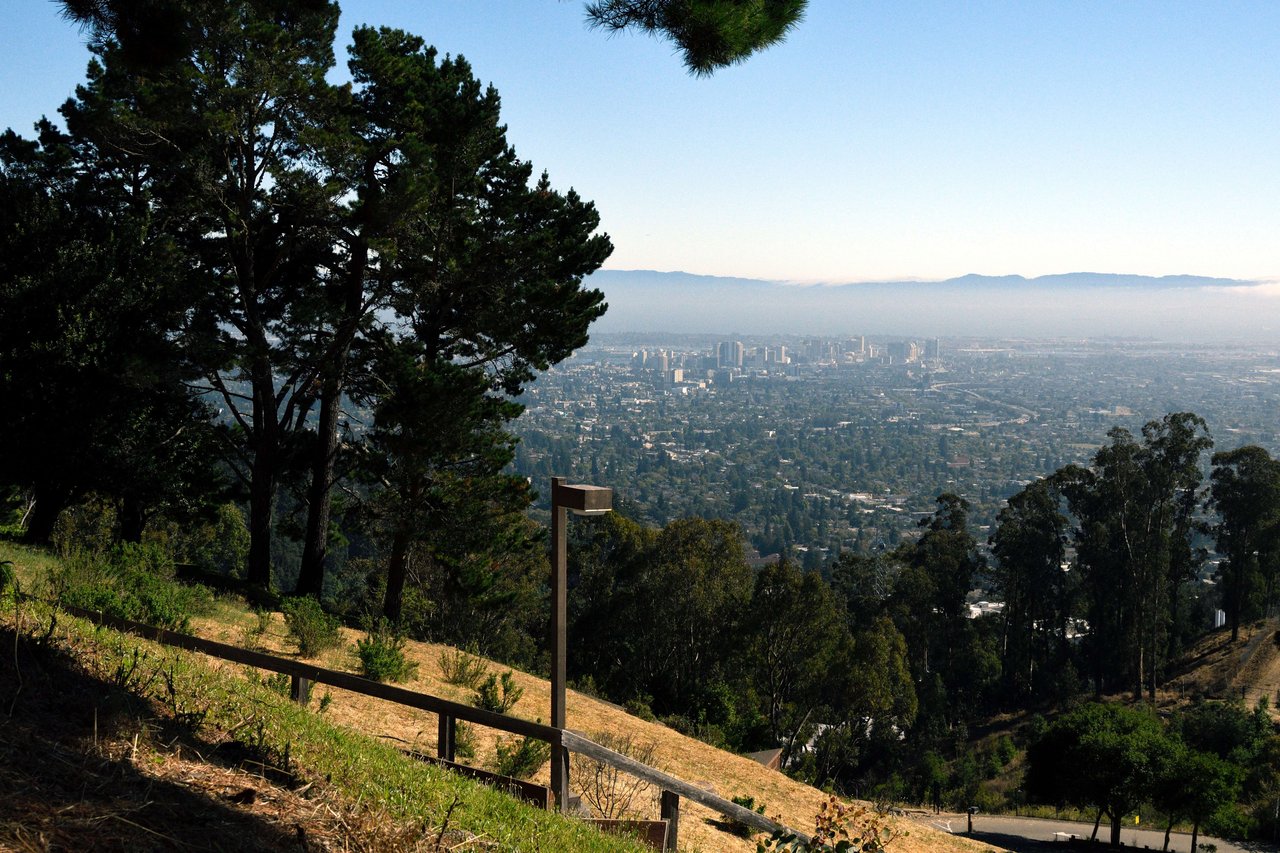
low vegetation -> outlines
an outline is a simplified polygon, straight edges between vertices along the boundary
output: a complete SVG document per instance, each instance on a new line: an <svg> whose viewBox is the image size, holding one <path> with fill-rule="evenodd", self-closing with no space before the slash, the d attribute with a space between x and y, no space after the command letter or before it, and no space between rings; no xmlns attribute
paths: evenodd
<svg viewBox="0 0 1280 853"><path fill-rule="evenodd" d="M245 838L259 838L266 847L291 843L282 835L296 817L296 837L326 835L354 850L444 850L480 838L510 849L537 837L546 849L604 851L640 849L624 839L606 838L589 827L522 805L506 795L440 769L411 760L383 742L336 726L264 685L258 677L247 678L193 655L113 632L55 612L44 605L28 603L4 617L0 630L17 666L0 670L14 723L0 732L0 794L10 805L0 842L22 845L52 826L51 810L60 802L77 802L72 819L63 821L52 835L72 848L87 846L101 826L118 834L122 846L153 845L155 834L165 839L202 819L214 823L211 813L230 810ZM145 777L164 776L164 765L180 755L216 755L228 774L242 766L255 772L238 776L235 798L185 789L191 815L170 825L171 811L151 801L171 799L173 795L145 797ZM59 731L62 755L68 749L84 750L87 762L110 774L126 771L141 780L95 813L94 801L56 787L101 775L96 769L66 773L59 762L22 760L18 753L31 751L25 740L48 728ZM249 808L262 797L298 812L266 826ZM326 804L346 822L319 827L310 819ZM50 702L78 709L71 715L51 713ZM41 791L52 792L46 809L38 802ZM43 775L46 769L62 775L52 782ZM166 777L164 791L182 783ZM135 794L140 798L131 805L122 801Z"/></svg>
<svg viewBox="0 0 1280 853"><path fill-rule="evenodd" d="M339 632L340 620L335 616L324 611L319 601L311 596L285 599L282 605L285 621L290 635L298 645L299 653L304 657L313 657L329 649L337 647L341 642Z"/></svg>
<svg viewBox="0 0 1280 853"><path fill-rule="evenodd" d="M497 713L508 713L515 705L523 694L523 689L515 683L512 670L502 672L501 676L491 673L477 686L473 701L477 707Z"/></svg>
<svg viewBox="0 0 1280 853"><path fill-rule="evenodd" d="M405 637L400 633L393 630L385 620L378 620L377 624L362 638L356 641L356 651L362 674L366 677L376 681L406 682L412 679L417 671L417 664L407 660L404 652L405 646Z"/></svg>

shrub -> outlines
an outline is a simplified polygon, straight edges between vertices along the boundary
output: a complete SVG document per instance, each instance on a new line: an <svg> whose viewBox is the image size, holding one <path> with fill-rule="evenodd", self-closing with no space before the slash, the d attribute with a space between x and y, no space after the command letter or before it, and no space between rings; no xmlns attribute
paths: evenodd
<svg viewBox="0 0 1280 853"><path fill-rule="evenodd" d="M447 648L440 653L438 660L444 680L448 683L468 688L475 689L486 673L486 667L483 660L468 652L454 648Z"/></svg>
<svg viewBox="0 0 1280 853"><path fill-rule="evenodd" d="M357 655L360 661L362 674L366 677L379 682L402 682L412 679L416 674L418 665L406 659L404 652L405 642L404 636L392 630L386 620L379 620L375 627L356 643Z"/></svg>
<svg viewBox="0 0 1280 853"><path fill-rule="evenodd" d="M658 722L657 718L652 711L648 702L641 698L633 698L626 701L624 705L624 710L628 713L641 719L650 722Z"/></svg>
<svg viewBox="0 0 1280 853"><path fill-rule="evenodd" d="M477 688L473 702L477 707L498 713L506 714L518 702L523 693L523 689L515 684L512 671L508 670L499 677L492 673Z"/></svg>
<svg viewBox="0 0 1280 853"><path fill-rule="evenodd" d="M5 560L0 562L0 596L4 596L12 589L16 591L17 585L16 575L12 561Z"/></svg>
<svg viewBox="0 0 1280 853"><path fill-rule="evenodd" d="M457 721L454 736L454 750L456 758L471 760L476 757L476 739L474 730L472 726L463 721Z"/></svg>
<svg viewBox="0 0 1280 853"><path fill-rule="evenodd" d="M284 600L282 607L289 634L298 644L300 654L304 657L313 657L321 652L340 645L338 617L326 613L319 602L314 597L299 597Z"/></svg>
<svg viewBox="0 0 1280 853"><path fill-rule="evenodd" d="M805 843L792 834L779 830L757 844L757 853L772 851L791 853L877 853L882 853L894 840L908 834L892 827L885 816L871 811L864 806L854 806L843 803L833 796L825 800L815 818L815 831L811 842Z"/></svg>
<svg viewBox="0 0 1280 853"><path fill-rule="evenodd" d="M732 796L731 801L737 805L762 815L766 812L764 803L756 804L754 796ZM730 818L729 823L729 831L742 837L749 837L758 830Z"/></svg>
<svg viewBox="0 0 1280 853"><path fill-rule="evenodd" d="M1012 739L1007 735L999 738L996 744L995 753L1000 763L1001 767L1006 766L1017 756L1017 748Z"/></svg>
<svg viewBox="0 0 1280 853"><path fill-rule="evenodd" d="M513 744L508 742L499 742L497 746L496 761L496 772L505 776L521 779L527 779L537 772L550 757L550 745L543 741L528 737L524 737Z"/></svg>
<svg viewBox="0 0 1280 853"><path fill-rule="evenodd" d="M212 610L213 593L204 586L184 584L173 579L173 563L164 549L154 544L125 544L107 554L77 549L67 549L60 564L50 576L54 595L64 604L181 632L189 632L191 617Z"/></svg>
<svg viewBox="0 0 1280 853"><path fill-rule="evenodd" d="M582 755L575 757L571 765L571 772L576 788L598 817L609 819L619 818L630 811L636 799L653 790L649 783L612 765ZM594 732L590 737L601 745L650 766L654 765L656 742L636 740L632 735L609 732Z"/></svg>

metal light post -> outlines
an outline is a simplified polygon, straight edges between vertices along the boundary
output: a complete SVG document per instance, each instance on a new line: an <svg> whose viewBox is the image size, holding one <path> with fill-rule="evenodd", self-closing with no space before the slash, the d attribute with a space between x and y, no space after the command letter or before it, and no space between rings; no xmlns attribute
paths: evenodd
<svg viewBox="0 0 1280 853"><path fill-rule="evenodd" d="M566 542L567 513L571 511L577 515L602 515L612 509L612 492L611 488L586 485L567 485L563 477L553 477L551 481L551 527L552 549L551 584L551 726L561 729L566 727L567 594L567 565ZM558 743L552 745L551 786L561 811L567 806L569 772L567 751Z"/></svg>

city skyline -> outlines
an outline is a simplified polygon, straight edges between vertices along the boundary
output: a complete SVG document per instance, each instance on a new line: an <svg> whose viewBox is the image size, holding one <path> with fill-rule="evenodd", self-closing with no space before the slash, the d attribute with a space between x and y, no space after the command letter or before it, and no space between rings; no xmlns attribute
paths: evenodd
<svg viewBox="0 0 1280 853"><path fill-rule="evenodd" d="M691 78L666 42L632 34L613 37L587 29L579 2L389 3L343 2L340 44L357 23L397 26L421 35L445 53L461 54L502 93L510 138L520 155L596 202L617 248L608 266L795 281L937 280L969 273L1039 275L1085 270L1152 275L1189 274L1269 281L1280 277L1271 237L1280 227L1280 155L1272 144L1280 119L1268 108L1280 74L1270 61L1280 43L1280 7L1269 4L1134 3L1108 8L1078 4L815 3L786 42L709 78ZM85 36L47 4L7 4L0 12L6 96L0 104L0 124L26 135L41 113L51 116L85 74Z"/></svg>

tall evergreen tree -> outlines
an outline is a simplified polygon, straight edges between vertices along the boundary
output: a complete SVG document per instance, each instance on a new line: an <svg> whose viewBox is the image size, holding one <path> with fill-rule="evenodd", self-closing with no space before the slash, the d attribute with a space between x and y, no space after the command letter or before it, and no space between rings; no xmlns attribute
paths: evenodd
<svg viewBox="0 0 1280 853"><path fill-rule="evenodd" d="M995 590L1003 602L1001 647L1002 671L1006 687L1011 695L1020 699L1031 695L1047 681L1042 675L1067 662L1067 632L1070 602L1068 584L1069 574L1062 571L1066 550L1068 520L1060 510L1060 496L1049 481L1038 480L1010 498L998 517L990 545L997 560L991 571Z"/></svg>
<svg viewBox="0 0 1280 853"><path fill-rule="evenodd" d="M585 342L587 325L604 311L600 292L582 288L582 280L612 250L592 205L537 179L506 142L496 92L479 85L462 58L441 60L422 40L397 31L359 29L352 52L352 88L327 84L337 12L335 4L243 0L231 4L191 3L183 8L196 27L186 54L146 75L136 74L109 29L96 47L102 61L67 112L72 133L87 140L95 158L124 160L149 192L158 220L193 282L181 327L172 331L238 428L237 467L250 501L249 581L271 584L272 514L281 479L292 472L307 480L300 593L323 592L342 405L349 399L372 404L388 390L369 367L378 348L410 346L421 371L470 370L479 380L468 384L477 395L513 396L535 374Z"/></svg>
<svg viewBox="0 0 1280 853"><path fill-rule="evenodd" d="M1242 620L1260 614L1263 604L1271 605L1275 599L1277 575L1280 571L1280 461L1274 460L1264 448L1251 445L1214 454L1211 491L1212 502L1219 519L1213 530L1221 560L1217 575L1223 603L1233 640L1237 639Z"/></svg>

